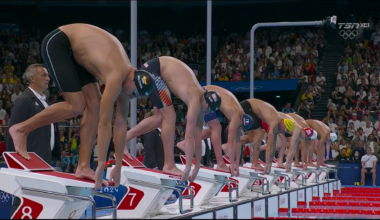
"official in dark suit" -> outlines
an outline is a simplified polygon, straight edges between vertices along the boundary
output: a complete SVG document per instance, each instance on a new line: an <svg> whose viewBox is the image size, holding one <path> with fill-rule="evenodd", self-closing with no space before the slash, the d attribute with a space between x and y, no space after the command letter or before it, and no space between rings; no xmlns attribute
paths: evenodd
<svg viewBox="0 0 380 220"><path fill-rule="evenodd" d="M25 73L25 77L29 84L29 87L25 89L21 96L16 99L13 104L11 118L10 116L9 128L13 125L24 121L41 112L45 107L49 106L45 96L44 97L43 91L48 88L49 82L50 80L49 75L43 64L32 64L27 69ZM60 156L59 137L59 132L56 125L52 124L41 127L30 132L27 138L27 152L34 152L49 164L54 160L59 160ZM13 141L8 132L6 147L7 151L15 151ZM20 201L16 196L12 209L12 214L16 210L20 203Z"/></svg>
<svg viewBox="0 0 380 220"><path fill-rule="evenodd" d="M144 140L145 144L144 149L145 152L143 164L147 167L150 168L158 168L156 169L161 170L163 169L164 161L164 154L163 145L161 137L161 129L159 128L145 134L144 136Z"/></svg>

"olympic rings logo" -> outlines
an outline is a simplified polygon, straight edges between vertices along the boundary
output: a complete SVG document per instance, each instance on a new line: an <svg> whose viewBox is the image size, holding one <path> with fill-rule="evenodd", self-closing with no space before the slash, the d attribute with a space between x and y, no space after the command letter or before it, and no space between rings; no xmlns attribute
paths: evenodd
<svg viewBox="0 0 380 220"><path fill-rule="evenodd" d="M10 198L11 200L11 195L5 192L1 191L0 192L0 201L4 203L5 202L9 202Z"/></svg>
<svg viewBox="0 0 380 220"><path fill-rule="evenodd" d="M353 39L358 35L358 31L356 30L340 30L339 33L339 35L343 37L345 39Z"/></svg>

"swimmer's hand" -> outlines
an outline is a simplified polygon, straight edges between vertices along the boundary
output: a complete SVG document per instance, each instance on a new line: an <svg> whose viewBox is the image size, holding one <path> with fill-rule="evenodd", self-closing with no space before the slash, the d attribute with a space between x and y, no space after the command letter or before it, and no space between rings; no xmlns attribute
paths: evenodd
<svg viewBox="0 0 380 220"><path fill-rule="evenodd" d="M198 166L194 166L196 167L192 170L191 176L189 178L190 183L191 182L195 181L195 180L200 169L200 168L199 164Z"/></svg>
<svg viewBox="0 0 380 220"><path fill-rule="evenodd" d="M105 165L101 166L101 164L98 164L98 166L95 172L95 184L94 189L97 190L101 188L103 183L103 169ZM108 182L103 186L107 187L108 186Z"/></svg>
<svg viewBox="0 0 380 220"><path fill-rule="evenodd" d="M189 180L189 175L191 168L185 168L183 171L181 179L181 183L182 183Z"/></svg>
<svg viewBox="0 0 380 220"><path fill-rule="evenodd" d="M112 170L110 174L109 182L113 182L113 187L117 188L118 186L119 188L121 177L121 167L119 167L115 166Z"/></svg>

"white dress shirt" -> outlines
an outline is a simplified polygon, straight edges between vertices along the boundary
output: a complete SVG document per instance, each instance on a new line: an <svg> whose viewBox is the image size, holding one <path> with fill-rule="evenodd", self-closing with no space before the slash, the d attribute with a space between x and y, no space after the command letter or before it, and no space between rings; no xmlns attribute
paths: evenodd
<svg viewBox="0 0 380 220"><path fill-rule="evenodd" d="M44 95L42 96L35 91L30 87L28 87L42 103L46 109L49 106L47 102L46 101L46 97ZM51 133L50 138L51 150L53 150L55 141L54 132L54 126L55 125L51 124ZM37 102L36 104L38 104Z"/></svg>

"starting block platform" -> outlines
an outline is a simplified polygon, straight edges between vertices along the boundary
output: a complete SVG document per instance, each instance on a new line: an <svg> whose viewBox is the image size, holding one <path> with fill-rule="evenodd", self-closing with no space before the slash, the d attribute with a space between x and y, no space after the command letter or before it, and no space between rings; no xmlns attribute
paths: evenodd
<svg viewBox="0 0 380 220"><path fill-rule="evenodd" d="M113 205L110 207L105 207L101 209L112 211L112 216L116 219L116 201L114 197L110 195L97 192L94 191L94 182L89 180L80 179L71 174L58 172L34 153L29 152L30 160L25 159L15 152L4 152L3 155L8 168L0 168L0 190L20 198L21 204L10 219L22 219L26 218L31 219L59 218L76 219L80 218L89 205L92 205L92 218L95 219L97 210L93 197L98 196L110 199Z"/></svg>
<svg viewBox="0 0 380 220"><path fill-rule="evenodd" d="M242 166L240 166L240 177L231 177L230 173L217 170L213 168L201 166L196 179L192 182L180 183L180 176L169 174L162 171L147 168L136 158L123 156L122 181L129 190L117 207L117 218L149 218L154 219L203 218L210 219L222 217L227 218L252 218L252 212L246 212L247 208L255 212L257 216L265 217L263 210L268 209L267 204L277 204L273 207L284 208L292 203L295 208L297 202L310 200L314 197L340 188L339 180L325 180L321 183L305 183L307 179L305 171L299 171L294 168L291 173L286 173L284 169L277 170L269 175L260 175L261 171ZM180 170L184 170L187 162L186 157L181 155L182 164L175 164ZM178 194L178 199L172 204L165 204L173 193ZM243 209L247 216L237 216L237 209ZM108 167L106 175L108 178L113 167ZM251 207L254 203L258 204L255 211ZM229 157L224 157L225 162L229 165ZM192 170L196 160L192 159ZM278 210L274 211L278 214Z"/></svg>
<svg viewBox="0 0 380 220"><path fill-rule="evenodd" d="M29 153L31 160L25 160L15 152L4 152L4 157L9 168L0 168L0 190L21 198L21 205L11 218L80 218L89 205L92 205L91 218L96 218L97 211L93 196L100 196L113 200L112 207L104 207L101 211L107 210L113 214L105 215L96 219L126 218L155 219L213 219L217 218L240 219L246 219L256 217L262 218L286 216L291 217L291 209L297 207L297 202L308 202L324 196L329 196L342 188L339 179L328 179L328 175L318 182L314 181L305 184L308 175L327 173L331 171L320 171L314 174L315 170L300 171L293 167L291 173L287 173L283 170L274 172L269 175L261 175L262 171L243 166L239 167L240 177L231 177L230 173L207 167L201 167L197 177L194 181L181 183L180 176L170 174L157 170L147 168L136 158L123 157L121 184L127 188L127 193L123 194L118 206L114 197L108 194L97 193L93 191L94 185L92 181L78 179L72 174L58 172L34 153ZM184 170L187 158L181 157L182 164L177 164L178 169ZM172 197L176 194L176 200L171 204L167 204L168 199ZM108 177L113 167L108 167L106 176ZM225 161L229 163L228 157L224 157Z"/></svg>
<svg viewBox="0 0 380 220"><path fill-rule="evenodd" d="M122 165L122 171L121 181L128 191L117 207L118 218L150 218L160 216L166 212L178 215L184 214L194 210L194 187L198 188L198 186L194 184L191 186L180 183L180 176L170 174L157 170L147 168L136 158L129 159L128 157L124 155ZM175 210L167 210L163 209L166 202L173 193L173 191L177 192L179 196L176 208L172 207ZM107 168L107 172L106 177L108 178L114 166Z"/></svg>

